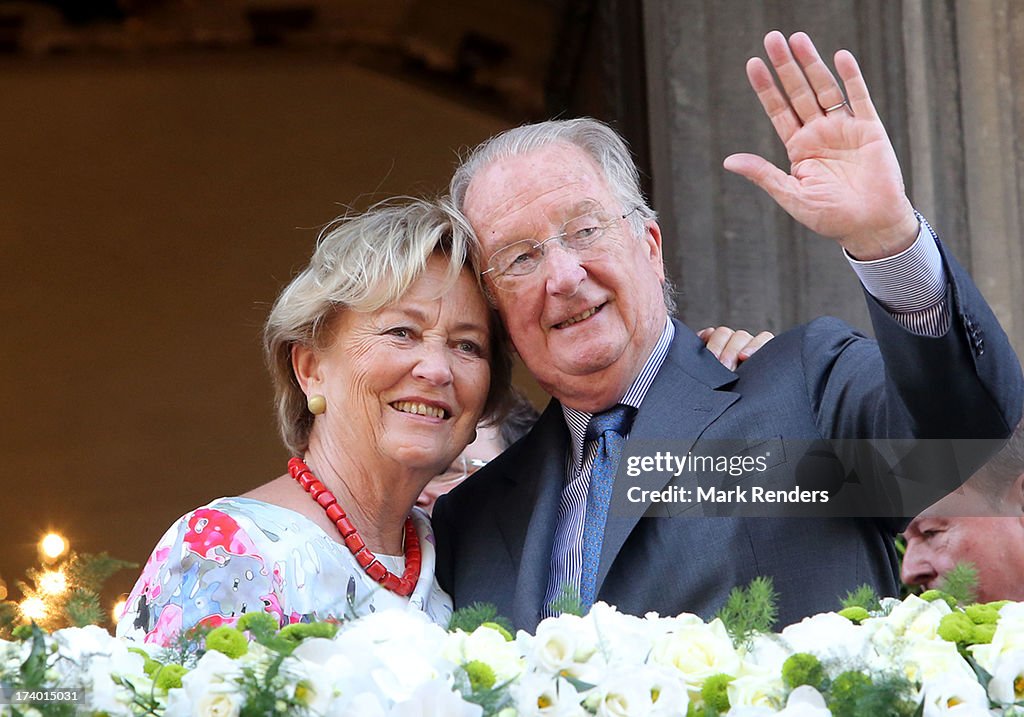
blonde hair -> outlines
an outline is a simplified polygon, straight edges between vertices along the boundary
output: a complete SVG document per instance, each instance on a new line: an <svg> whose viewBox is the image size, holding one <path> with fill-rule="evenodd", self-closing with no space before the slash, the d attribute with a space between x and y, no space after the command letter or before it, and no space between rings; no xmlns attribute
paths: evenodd
<svg viewBox="0 0 1024 717"><path fill-rule="evenodd" d="M294 374L291 354L294 345L323 348L329 339L329 322L339 310L374 311L399 300L422 273L430 256L437 255L448 261L444 279L437 288L437 297L450 290L467 264L472 270L472 253L475 249L467 223L445 202L403 198L379 203L360 215L339 217L322 231L308 266L293 279L279 295L269 315L263 333L265 358L272 378L279 431L286 446L297 455L306 450L314 418L307 410L307 399ZM499 320L491 309L491 385L484 415L491 418L501 413L510 389L510 360Z"/></svg>

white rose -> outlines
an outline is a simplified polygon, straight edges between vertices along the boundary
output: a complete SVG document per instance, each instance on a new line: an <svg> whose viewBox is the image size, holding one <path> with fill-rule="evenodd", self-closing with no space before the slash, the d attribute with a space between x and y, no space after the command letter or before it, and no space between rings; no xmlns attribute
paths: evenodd
<svg viewBox="0 0 1024 717"><path fill-rule="evenodd" d="M785 693L785 688L778 673L751 673L740 676L729 682L726 689L731 707L760 706L774 709L781 703Z"/></svg>
<svg viewBox="0 0 1024 717"><path fill-rule="evenodd" d="M637 665L616 670L610 673L608 678L598 685L586 701L587 706L600 717L649 717L685 714L689 703L686 685L678 673L664 668L652 665Z"/></svg>
<svg viewBox="0 0 1024 717"><path fill-rule="evenodd" d="M485 626L481 626L468 634L460 630L450 635L449 640L444 649L444 655L453 662L463 665L472 661L483 661L494 670L496 678L499 683L515 678L523 670L523 658L516 643L507 641L503 635L495 629Z"/></svg>
<svg viewBox="0 0 1024 717"><path fill-rule="evenodd" d="M669 631L671 624L670 620L659 620L653 612L642 618L618 612L615 608L598 601L584 619L600 645L600 651L607 656L610 662L638 665L644 662L654 640Z"/></svg>
<svg viewBox="0 0 1024 717"><path fill-rule="evenodd" d="M854 663L865 658L870 651L867 640L867 634L862 627L835 613L824 613L803 619L800 623L785 627L780 634L782 641L795 653L807 653L815 655L823 662Z"/></svg>
<svg viewBox="0 0 1024 717"><path fill-rule="evenodd" d="M409 700L394 706L390 712L388 717L480 717L483 709L478 705L467 702L444 681L440 680L435 680L421 685L414 691Z"/></svg>
<svg viewBox="0 0 1024 717"><path fill-rule="evenodd" d="M974 656L983 667L991 673L1000 656L1014 652L1024 650L1024 603L1009 603L999 610L999 619L991 643L987 645L975 645L970 648Z"/></svg>
<svg viewBox="0 0 1024 717"><path fill-rule="evenodd" d="M580 668L592 658L598 649L593 634L588 625L578 616L562 615L558 617L545 619L539 624L535 636L530 636L521 631L517 636L517 644L526 658L527 665L539 671L551 674L564 673L579 677Z"/></svg>
<svg viewBox="0 0 1024 717"><path fill-rule="evenodd" d="M344 656L355 662L355 668L347 675L335 675L335 688L350 692L378 691L391 702L403 702L419 686L438 677L450 675L453 665L442 655L447 633L444 629L430 621L423 613L398 610L390 610L371 614L346 625L335 638L335 654L326 646L318 644L316 659L326 659L325 666L342 666Z"/></svg>
<svg viewBox="0 0 1024 717"><path fill-rule="evenodd" d="M988 686L990 698L1003 705L1009 705L1016 702L1024 702L1024 650L1018 650L1000 655L996 660L991 673L993 677Z"/></svg>
<svg viewBox="0 0 1024 717"><path fill-rule="evenodd" d="M208 651L200 658L193 669L182 676L182 687L169 689L167 717L184 717L184 715L194 715L198 717L210 717L236 714L241 705L242 697L237 679L241 676L241 669L235 661L218 651Z"/></svg>
<svg viewBox="0 0 1024 717"><path fill-rule="evenodd" d="M332 675L324 670L322 666L312 662L306 662L294 653L281 663L280 673L285 676L292 691L291 697L314 714L326 714L335 692Z"/></svg>
<svg viewBox="0 0 1024 717"><path fill-rule="evenodd" d="M515 701L517 712L520 717L585 717L589 714L581 704L582 697L570 683L563 679L538 672L526 672L511 686L510 693Z"/></svg>
<svg viewBox="0 0 1024 717"><path fill-rule="evenodd" d="M831 717L831 713L822 695L815 689L808 685L802 685L792 691L787 701L786 706L779 714L788 717Z"/></svg>
<svg viewBox="0 0 1024 717"><path fill-rule="evenodd" d="M926 601L914 595L909 595L905 600L898 604L885 616L867 619L862 623L862 627L870 637L870 641L878 651L888 656L898 652L906 639L922 639L933 640L938 639L937 630L942 618L952 611L943 600Z"/></svg>
<svg viewBox="0 0 1024 717"><path fill-rule="evenodd" d="M673 668L682 673L687 683L697 690L708 677L720 673L735 675L738 671L741 661L722 622L716 618L708 624L687 621L679 623L677 629L656 639L650 655L651 662Z"/></svg>
<svg viewBox="0 0 1024 717"><path fill-rule="evenodd" d="M958 651L955 644L938 638L933 639L915 639L905 645L902 656L904 673L911 682L923 683L943 674L955 674L965 680L976 680L975 673Z"/></svg>
<svg viewBox="0 0 1024 717"><path fill-rule="evenodd" d="M922 685L923 717L990 717L988 707L988 698L982 686L975 679L965 679L961 674L948 674L937 676Z"/></svg>
<svg viewBox="0 0 1024 717"><path fill-rule="evenodd" d="M195 717L237 717L240 713L242 702L242 695L222 692L212 692L201 696L195 704L194 713Z"/></svg>

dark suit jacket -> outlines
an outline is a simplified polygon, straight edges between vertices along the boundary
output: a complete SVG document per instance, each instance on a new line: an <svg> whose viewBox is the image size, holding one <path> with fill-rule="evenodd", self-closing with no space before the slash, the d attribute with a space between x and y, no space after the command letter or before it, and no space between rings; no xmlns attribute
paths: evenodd
<svg viewBox="0 0 1024 717"><path fill-rule="evenodd" d="M1023 400L1021 370L1001 328L963 270L947 256L953 325L943 338L922 337L904 330L869 296L869 309L878 341L870 340L834 318L819 319L779 336L733 373L722 366L687 327L676 321L674 342L636 417L626 445L640 441L664 441L678 452L715 444L716 439L915 437L1006 437L1019 419ZM745 585L757 575L771 576L779 596L780 624L839 607L838 597L866 582L883 595L897 595L898 562L892 538L899 525L886 518L645 517L617 515L613 508L606 529L598 578L598 598L632 614L693 612L709 618L722 606L731 588ZM438 578L459 607L478 600L492 603L519 628L535 629L547 586L560 490L563 485L569 437L559 402L553 400L531 432L437 504L432 522L438 539ZM802 456L788 455L770 471L774 481L794 484ZM615 485L618 500L622 470Z"/></svg>

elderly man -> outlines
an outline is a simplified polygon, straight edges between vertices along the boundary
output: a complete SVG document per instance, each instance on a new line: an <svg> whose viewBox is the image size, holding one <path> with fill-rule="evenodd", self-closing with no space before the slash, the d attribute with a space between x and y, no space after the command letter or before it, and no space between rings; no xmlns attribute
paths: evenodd
<svg viewBox="0 0 1024 717"><path fill-rule="evenodd" d="M774 578L783 623L836 607L836 597L866 581L885 595L897 592L896 521L842 518L648 517L608 514L626 486L614 480L619 455L641 441L670 445L680 453L720 450L720 440L750 446L780 437L811 440L883 437L1005 437L1018 420L1022 402L1020 366L992 314L962 269L943 249L906 197L897 160L852 54L840 50L834 59L846 96L806 35L771 32L764 45L779 82L760 58L747 63L748 78L792 160L788 175L757 155L730 155L724 166L756 183L805 226L840 243L865 287L877 345L834 319L820 319L774 339L733 373L717 362L688 327L668 317L661 230L639 189L637 171L620 137L592 119L549 122L509 130L478 147L454 174L452 198L474 227L485 263L483 278L517 352L553 400L530 434L436 505L434 523L439 545L439 579L460 606L477 600L492 602L519 627L533 629L566 587L577 591L585 605L602 599L630 613L715 613L732 588L762 574ZM794 486L803 458L791 444L778 446L765 465L764 479Z"/></svg>
<svg viewBox="0 0 1024 717"><path fill-rule="evenodd" d="M976 596L982 602L1006 599L1024 601L1024 422L1017 427L1007 445L971 478L962 489L951 494L914 518L904 533L907 547L902 564L902 578L905 583L930 589L941 588L944 575L958 564L970 564L977 573Z"/></svg>

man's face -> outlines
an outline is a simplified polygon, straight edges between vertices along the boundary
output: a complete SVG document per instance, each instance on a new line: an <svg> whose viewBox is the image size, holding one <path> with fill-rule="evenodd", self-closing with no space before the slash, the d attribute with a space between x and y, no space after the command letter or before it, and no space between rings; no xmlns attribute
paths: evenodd
<svg viewBox="0 0 1024 717"><path fill-rule="evenodd" d="M666 318L662 292L664 278L660 230L654 221L647 222L642 236L637 237L622 215L632 211L615 200L599 168L580 148L559 142L513 158L494 161L478 173L470 184L462 207L481 243L485 262L499 249L523 240L539 242L561 233L583 214L596 208L611 220L599 243L583 255L567 249L557 241L548 242L542 263L531 273L505 281L487 276L486 281L517 352L543 388L567 405L585 411L599 411L617 402L641 369L664 326Z"/></svg>
<svg viewBox="0 0 1024 717"><path fill-rule="evenodd" d="M978 600L982 602L997 600L1024 600L1024 516L962 515L971 511L964 501L970 501L970 489L966 488L958 503L945 499L915 518L904 533L907 544L901 575L903 582L929 589L940 588L942 577L958 564L969 563L978 571ZM976 499L971 505L979 505Z"/></svg>

